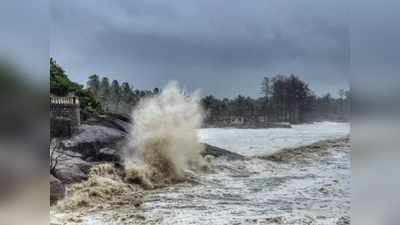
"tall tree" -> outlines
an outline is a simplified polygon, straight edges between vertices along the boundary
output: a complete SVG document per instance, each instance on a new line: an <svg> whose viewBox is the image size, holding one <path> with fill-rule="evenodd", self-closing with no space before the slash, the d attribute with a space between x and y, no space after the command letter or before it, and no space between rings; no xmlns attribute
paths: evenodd
<svg viewBox="0 0 400 225"><path fill-rule="evenodd" d="M119 111L124 114L129 114L134 103L134 95L132 89L129 84L130 83L124 82L121 85L121 90L119 106L120 106L120 110Z"/></svg>
<svg viewBox="0 0 400 225"><path fill-rule="evenodd" d="M70 92L76 92L82 88L81 86L69 80L69 79L67 75L61 66L57 64L55 60L52 58L50 58L50 93L61 96L65 96L66 95Z"/></svg>
<svg viewBox="0 0 400 225"><path fill-rule="evenodd" d="M100 90L103 92L108 92L110 87L109 79L107 77L103 77L100 84Z"/></svg>
<svg viewBox="0 0 400 225"><path fill-rule="evenodd" d="M121 96L123 100L128 102L130 101L133 94L132 89L129 84L128 82L123 82L121 85Z"/></svg>
<svg viewBox="0 0 400 225"><path fill-rule="evenodd" d="M110 90L111 100L110 104L112 105L112 111L113 113L117 113L119 109L119 105L121 98L121 89L118 81L117 80L113 80L111 84Z"/></svg>
<svg viewBox="0 0 400 225"><path fill-rule="evenodd" d="M100 80L98 75L94 74L90 76L89 77L87 83L88 90L94 94L94 96L98 97L100 89Z"/></svg>
<svg viewBox="0 0 400 225"><path fill-rule="evenodd" d="M274 114L277 120L280 121L287 121L287 107L286 109L287 103L287 79L285 76L281 75L277 75L272 78L272 85L271 83L272 91L272 102L274 109Z"/></svg>
<svg viewBox="0 0 400 225"><path fill-rule="evenodd" d="M213 95L208 95L202 99L202 104L208 115L208 119L211 121L213 121L217 119L220 115L220 110L221 110L219 102Z"/></svg>
<svg viewBox="0 0 400 225"><path fill-rule="evenodd" d="M261 91L263 95L264 96L267 103L268 103L268 101L272 93L270 79L268 77L264 77L262 83L261 87Z"/></svg>
<svg viewBox="0 0 400 225"><path fill-rule="evenodd" d="M264 116L264 120L266 120L266 118L270 116L269 109L270 109L269 105L272 92L272 89L270 80L268 77L264 77L262 81L261 90L261 91L263 95L264 96L261 109L262 111L262 115Z"/></svg>
<svg viewBox="0 0 400 225"><path fill-rule="evenodd" d="M109 80L107 77L103 77L101 81L100 86L99 99L101 103L103 108L105 111L109 111L110 106L109 108L110 89L110 85Z"/></svg>
<svg viewBox="0 0 400 225"><path fill-rule="evenodd" d="M236 115L234 116L245 116L245 112L247 111L246 107L247 108L246 98L244 96L240 95L238 95L233 101L233 108Z"/></svg>

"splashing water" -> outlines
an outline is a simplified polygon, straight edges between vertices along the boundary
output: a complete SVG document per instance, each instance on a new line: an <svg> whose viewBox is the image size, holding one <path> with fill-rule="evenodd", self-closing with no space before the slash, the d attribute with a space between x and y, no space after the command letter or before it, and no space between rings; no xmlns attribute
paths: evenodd
<svg viewBox="0 0 400 225"><path fill-rule="evenodd" d="M140 188L123 182L119 175L117 170L110 164L100 164L91 168L87 180L83 182L74 184L67 188L66 198L56 204L55 210L63 211L68 210L77 210L81 208L85 208L96 207L100 205L103 207L111 207L115 204L123 205L123 204L139 206L142 202L143 195Z"/></svg>
<svg viewBox="0 0 400 225"><path fill-rule="evenodd" d="M203 118L203 112L200 104L200 99L197 92L189 95L179 88L177 82L170 82L160 94L145 99L141 101L132 114L133 127L130 134L130 141L126 149L125 156L126 178L131 181L141 182L145 188L152 188L154 184L161 184L177 182L184 179L186 169L198 167L203 163L200 153L203 149L203 145L199 143L198 139L197 130L201 125Z"/></svg>

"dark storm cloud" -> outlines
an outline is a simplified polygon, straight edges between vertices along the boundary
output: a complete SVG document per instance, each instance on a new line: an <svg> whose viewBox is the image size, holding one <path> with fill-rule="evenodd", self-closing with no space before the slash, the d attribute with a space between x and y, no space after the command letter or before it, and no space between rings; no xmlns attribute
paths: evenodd
<svg viewBox="0 0 400 225"><path fill-rule="evenodd" d="M191 89L201 88L205 94L214 94L220 96L231 96L241 94L256 96L259 94L259 84L263 76L294 73L307 80L318 93L326 92L348 87L349 47L349 31L344 4L332 3L325 1L223 1L219 0L153 1L75 1L52 1L52 21L51 54L67 71L74 80L84 83L88 75L95 73L119 80L127 80L139 88L150 88L156 86L162 86L169 80L174 79Z"/></svg>
<svg viewBox="0 0 400 225"><path fill-rule="evenodd" d="M354 10L350 16L351 26L351 63L352 87L358 95L362 95L369 99L371 97L383 97L398 98L400 93L400 75L399 77L400 65L399 61L400 55L400 29L398 29L398 21L400 21L400 14L398 13L400 8L400 1L394 0L370 1L352 0L350 6Z"/></svg>

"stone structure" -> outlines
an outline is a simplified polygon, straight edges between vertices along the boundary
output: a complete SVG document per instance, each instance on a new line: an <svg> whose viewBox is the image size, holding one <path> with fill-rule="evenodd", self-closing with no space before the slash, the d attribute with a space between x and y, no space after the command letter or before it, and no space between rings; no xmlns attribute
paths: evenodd
<svg viewBox="0 0 400 225"><path fill-rule="evenodd" d="M79 98L71 94L65 97L54 96L50 95L50 132L52 137L70 136L74 128L80 125L81 121L80 120L80 107L79 102Z"/></svg>

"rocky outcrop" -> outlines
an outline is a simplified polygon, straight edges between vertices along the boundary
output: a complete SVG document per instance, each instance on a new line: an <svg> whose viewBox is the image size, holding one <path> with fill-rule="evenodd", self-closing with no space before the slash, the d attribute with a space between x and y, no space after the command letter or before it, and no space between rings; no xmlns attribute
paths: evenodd
<svg viewBox="0 0 400 225"><path fill-rule="evenodd" d="M60 200L64 198L65 194L65 187L63 183L52 175L50 175L50 204L53 204Z"/></svg>
<svg viewBox="0 0 400 225"><path fill-rule="evenodd" d="M70 184L72 183L79 182L88 178L88 173L90 169L94 164L87 162L76 156L77 155L71 156L68 152L64 152L60 154L65 154L59 160L56 167L54 172L54 176L62 182L66 184Z"/></svg>
<svg viewBox="0 0 400 225"><path fill-rule="evenodd" d="M68 184L79 182L87 179L90 168L95 165L104 162L111 162L120 165L121 163L120 150L124 143L126 133L122 126L124 125L127 130L128 126L124 121L116 119L112 121L117 120L120 126L110 124L108 119L102 122L109 124L107 126L103 125L99 122L92 122L92 125L87 124L79 126L76 131L71 137L60 140L56 152L52 157L57 159L57 164L52 174L63 183Z"/></svg>
<svg viewBox="0 0 400 225"><path fill-rule="evenodd" d="M130 118L122 115L110 114L106 115L103 115L95 117L90 118L87 122L87 124L92 125L98 125L107 127L119 130L127 133L130 131L132 123Z"/></svg>
<svg viewBox="0 0 400 225"><path fill-rule="evenodd" d="M207 155L211 155L215 157L225 157L229 160L243 160L245 157L242 155L235 153L229 151L218 147L207 144L203 144L205 147L204 151L201 153L203 157Z"/></svg>
<svg viewBox="0 0 400 225"><path fill-rule="evenodd" d="M299 163L307 163L314 162L316 158L319 158L329 152L329 150L339 147L343 147L348 145L349 138L341 138L337 139L331 140L326 140L320 141L310 145L293 148L286 148L272 154L262 156L258 156L258 158L264 159L276 162L285 163L292 161Z"/></svg>
<svg viewBox="0 0 400 225"><path fill-rule="evenodd" d="M120 162L121 160L120 151L115 149L106 147L99 150L94 159L96 161L114 162Z"/></svg>
<svg viewBox="0 0 400 225"><path fill-rule="evenodd" d="M78 132L68 139L61 141L61 147L66 150L79 153L82 155L82 159L86 160L87 159L96 158L100 154L101 154L100 150L106 148L119 149L122 144L125 137L126 133L120 130L108 127L97 125L83 125L78 128Z"/></svg>

